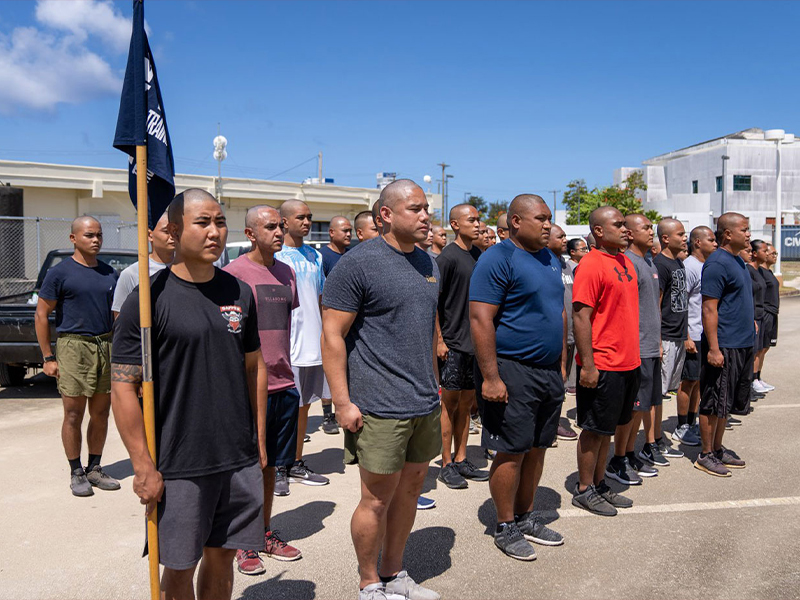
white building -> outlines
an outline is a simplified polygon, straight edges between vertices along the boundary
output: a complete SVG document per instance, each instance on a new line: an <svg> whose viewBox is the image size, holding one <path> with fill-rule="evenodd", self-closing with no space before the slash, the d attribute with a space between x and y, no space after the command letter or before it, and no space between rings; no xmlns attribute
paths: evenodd
<svg viewBox="0 0 800 600"><path fill-rule="evenodd" d="M645 210L654 209L664 216L671 216L684 222L688 230L700 224L714 227L716 218L721 214L723 184L726 190L725 210L739 212L749 217L754 237L772 239L776 210L776 177L777 155L776 142L764 140L764 130L752 128L654 157L643 161L643 167L617 169L614 173L614 183L618 185L634 171L641 171L648 188L641 197ZM785 211L800 209L800 143L782 144L781 163L782 206ZM795 213L785 213L783 223L795 224ZM726 179L723 183L723 156L729 157L725 162Z"/></svg>

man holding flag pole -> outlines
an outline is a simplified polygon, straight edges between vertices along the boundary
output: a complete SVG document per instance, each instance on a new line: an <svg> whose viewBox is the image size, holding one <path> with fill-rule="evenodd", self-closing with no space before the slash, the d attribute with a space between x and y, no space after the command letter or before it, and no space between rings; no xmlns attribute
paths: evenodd
<svg viewBox="0 0 800 600"><path fill-rule="evenodd" d="M212 266L224 250L228 228L220 205L209 193L195 188L182 192L174 200L174 162L154 63L145 32L142 0L134 0L132 35L114 146L130 155L129 189L138 213L139 285L127 298L114 325L115 340L112 350L112 405L117 426L134 468L133 490L146 506L151 599L168 598L231 598L233 578L233 561L236 549L263 549L263 492L260 466L267 463L264 437L267 399L267 373L260 350L255 301L249 286ZM153 227L168 206L169 230L177 245L174 263L149 280L147 230ZM192 578L201 559L196 594ZM164 567L163 580L159 582L159 561ZM140 408L138 390L143 394Z"/></svg>

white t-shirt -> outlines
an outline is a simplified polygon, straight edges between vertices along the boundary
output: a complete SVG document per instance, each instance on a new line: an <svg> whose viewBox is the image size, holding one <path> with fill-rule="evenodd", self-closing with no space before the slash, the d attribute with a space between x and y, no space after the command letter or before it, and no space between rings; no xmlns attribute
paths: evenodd
<svg viewBox="0 0 800 600"><path fill-rule="evenodd" d="M116 285L111 310L115 312L120 312L121 308L129 294L139 285L138 265L138 261L126 268L121 272ZM164 269L167 265L149 258L149 273L150 277Z"/></svg>
<svg viewBox="0 0 800 600"><path fill-rule="evenodd" d="M325 278L322 266L322 254L310 246L304 244L298 248L284 245L283 249L275 254L275 258L290 266L295 271L299 307L292 311L291 324L291 366L296 367L318 366L322 364L320 340L322 331L322 324L319 299L322 294Z"/></svg>

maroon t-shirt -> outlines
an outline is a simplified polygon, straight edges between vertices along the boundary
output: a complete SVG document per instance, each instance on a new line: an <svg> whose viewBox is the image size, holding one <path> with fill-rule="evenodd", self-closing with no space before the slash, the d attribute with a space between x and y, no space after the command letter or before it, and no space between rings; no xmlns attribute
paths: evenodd
<svg viewBox="0 0 800 600"><path fill-rule="evenodd" d="M244 255L231 262L223 269L250 286L257 303L258 327L262 353L268 372L268 388L270 394L294 387L295 383L290 360L291 311L299 306L294 272L290 266L276 260L272 267L265 267L254 262Z"/></svg>

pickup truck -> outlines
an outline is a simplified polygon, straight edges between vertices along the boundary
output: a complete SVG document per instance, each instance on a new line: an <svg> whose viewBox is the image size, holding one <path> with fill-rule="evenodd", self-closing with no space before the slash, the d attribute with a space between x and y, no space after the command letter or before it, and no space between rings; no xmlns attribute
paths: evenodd
<svg viewBox="0 0 800 600"><path fill-rule="evenodd" d="M42 366L42 357L35 331L34 320L39 290L49 269L74 253L73 249L63 249L50 251L45 259L32 289L21 293L0 297L0 387L22 385L28 367L38 368ZM97 258L110 265L119 273L125 268L138 260L137 250L125 249L102 249ZM50 315L51 339L54 344L56 339L55 322L55 313Z"/></svg>

